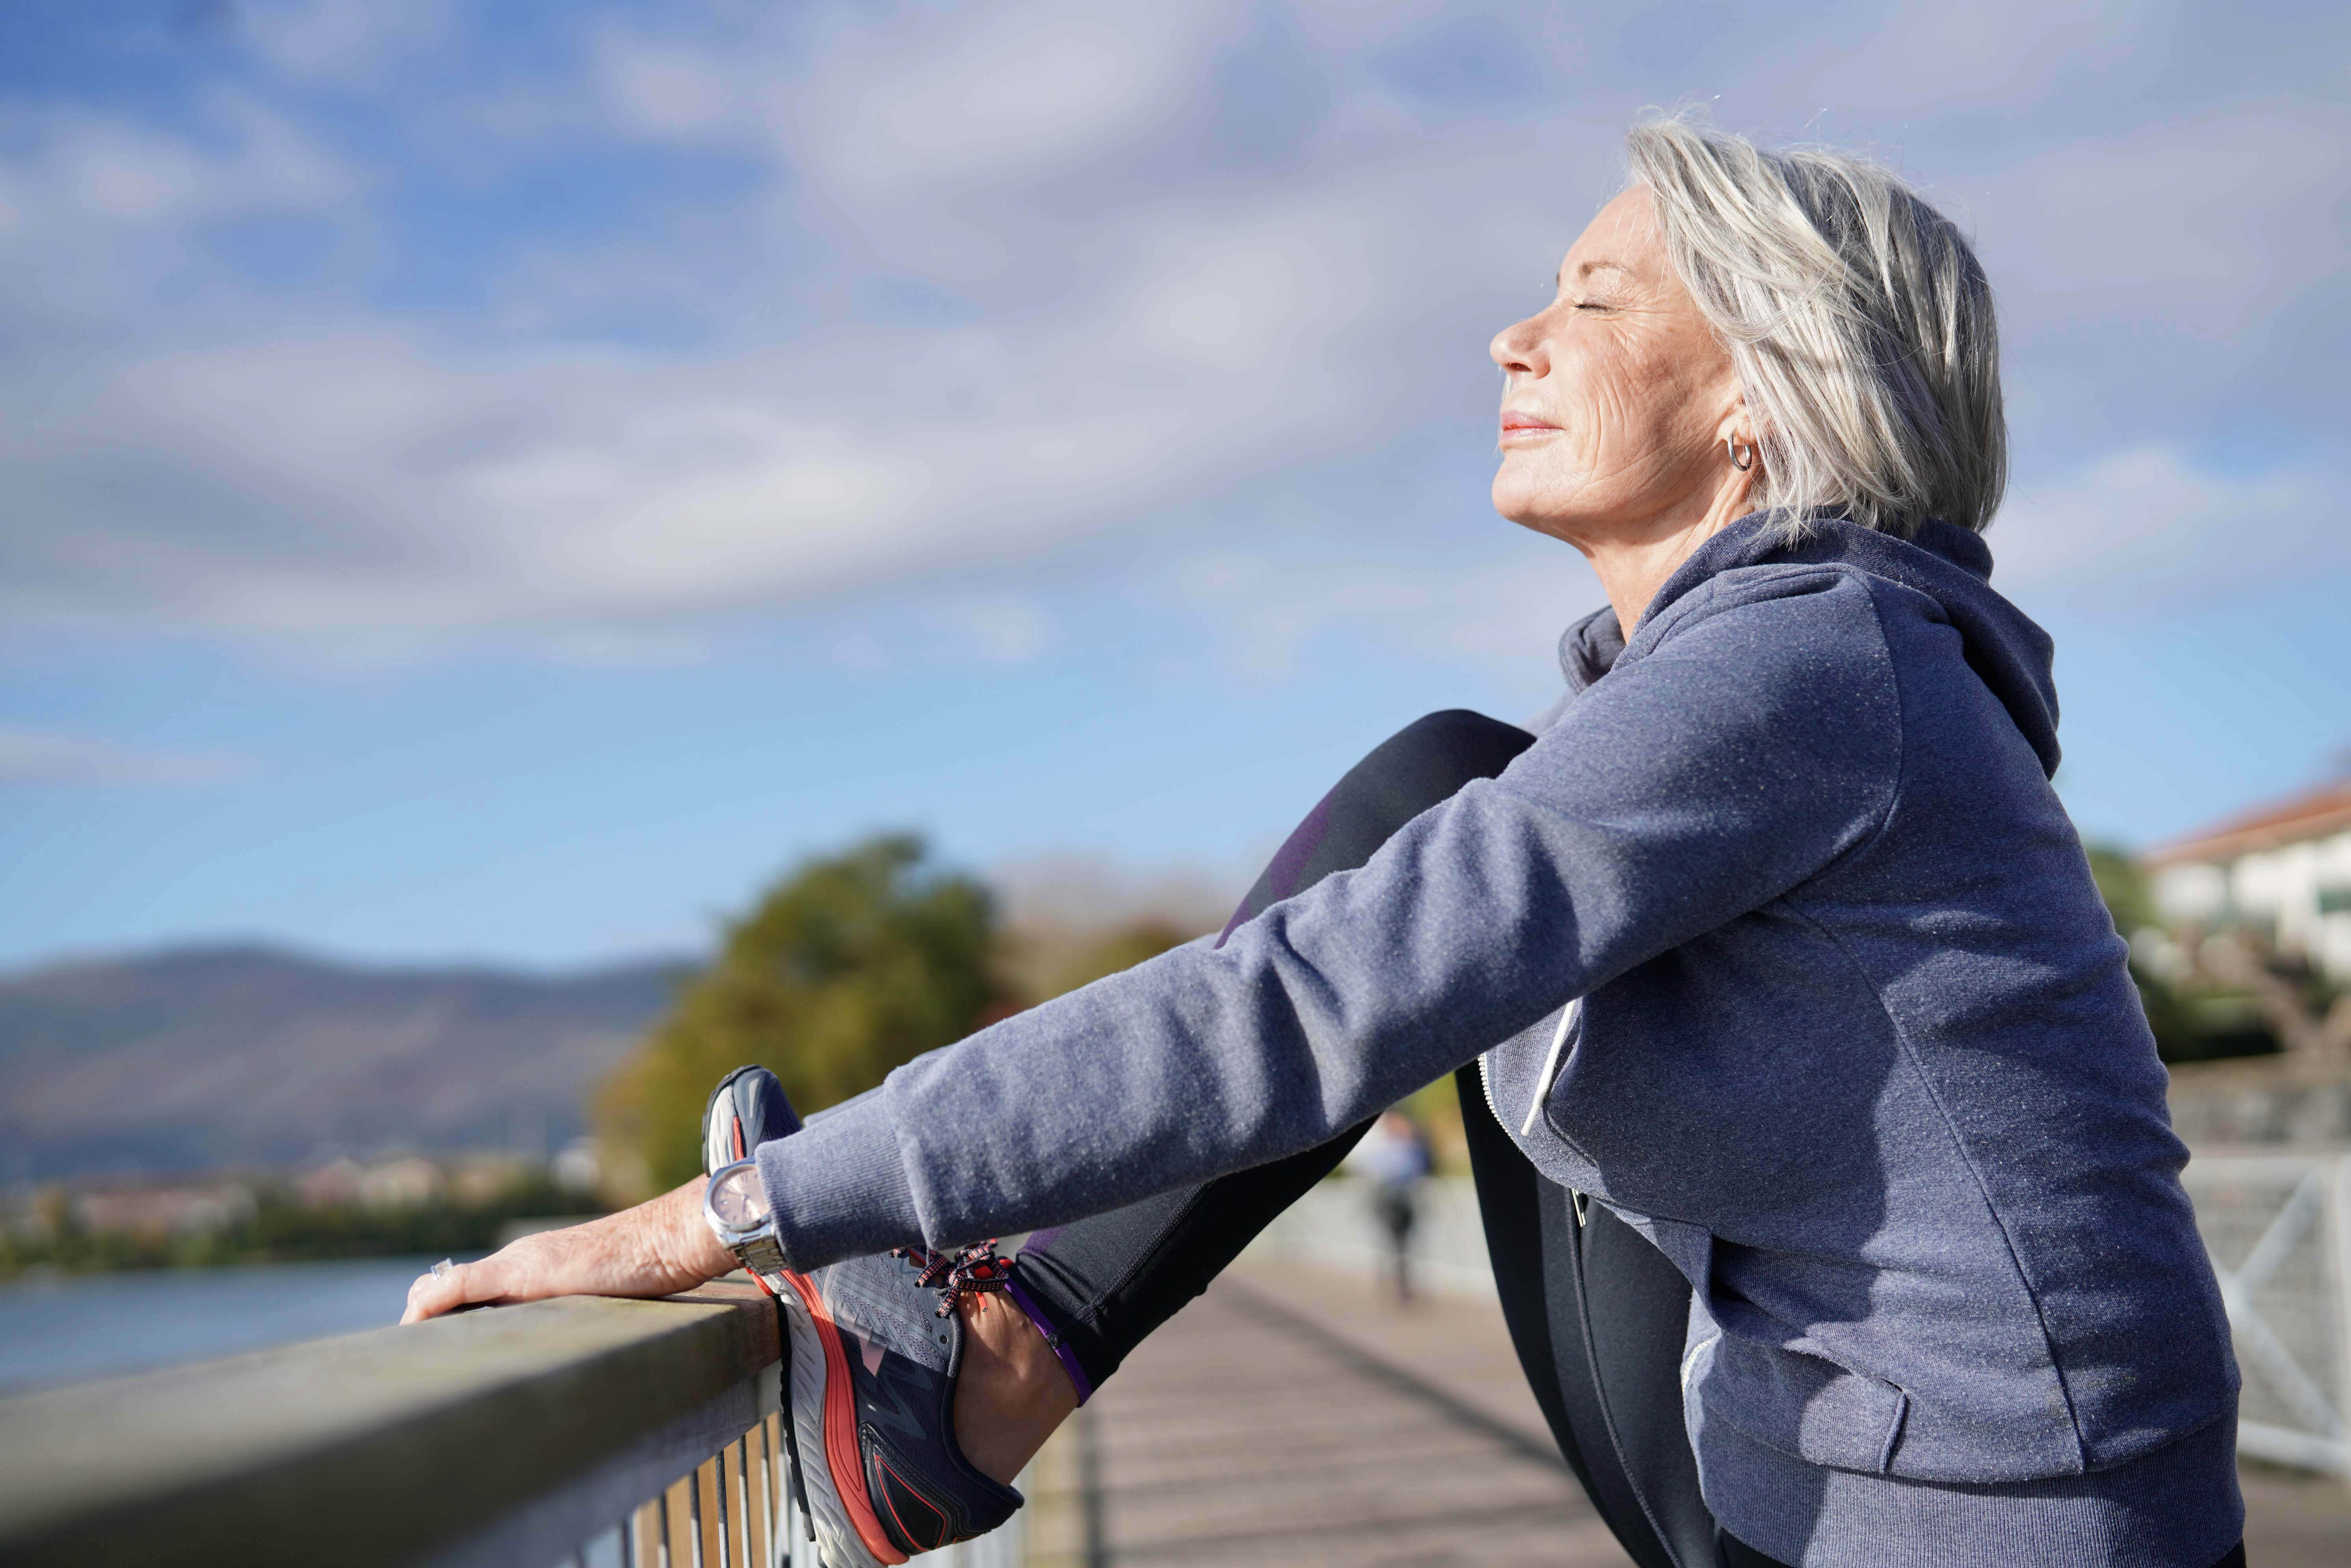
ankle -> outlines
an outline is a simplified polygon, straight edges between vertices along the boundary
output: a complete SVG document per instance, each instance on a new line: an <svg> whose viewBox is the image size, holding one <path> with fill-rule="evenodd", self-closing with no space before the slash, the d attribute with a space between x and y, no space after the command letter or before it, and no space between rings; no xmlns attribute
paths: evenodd
<svg viewBox="0 0 2351 1568"><path fill-rule="evenodd" d="M954 1403L954 1422L957 1442L975 1469L1008 1486L1080 1402L1069 1374L1028 1314L1001 1294L973 1294L957 1303L965 1329L964 1349Z"/></svg>

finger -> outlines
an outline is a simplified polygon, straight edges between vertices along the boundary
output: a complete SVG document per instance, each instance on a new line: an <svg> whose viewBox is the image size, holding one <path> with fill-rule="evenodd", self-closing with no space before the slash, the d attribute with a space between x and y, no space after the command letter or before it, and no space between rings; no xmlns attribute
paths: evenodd
<svg viewBox="0 0 2351 1568"><path fill-rule="evenodd" d="M446 1313L467 1304L497 1299L500 1293L495 1258L467 1264L455 1264L419 1277L411 1286L402 1323L410 1323Z"/></svg>
<svg viewBox="0 0 2351 1568"><path fill-rule="evenodd" d="M401 1323L408 1324L444 1313L464 1302L463 1288L458 1280L458 1270L454 1268L444 1271L419 1276L410 1286Z"/></svg>
<svg viewBox="0 0 2351 1568"><path fill-rule="evenodd" d="M446 1307L438 1299L444 1283L428 1273L413 1281L408 1291L400 1323L405 1325L419 1322L445 1311Z"/></svg>

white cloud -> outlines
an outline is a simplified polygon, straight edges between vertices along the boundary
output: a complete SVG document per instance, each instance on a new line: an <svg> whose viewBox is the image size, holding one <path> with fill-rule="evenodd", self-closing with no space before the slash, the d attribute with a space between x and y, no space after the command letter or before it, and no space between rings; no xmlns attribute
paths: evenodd
<svg viewBox="0 0 2351 1568"><path fill-rule="evenodd" d="M242 30L276 68L298 79L342 83L380 80L388 68L404 59L445 45L455 33L455 14L450 0L243 0L237 10Z"/></svg>
<svg viewBox="0 0 2351 1568"><path fill-rule="evenodd" d="M1406 440L1441 440L1492 406L1485 337L1533 297L1587 206L1608 188L1633 88L1592 77L1541 111L1431 108L1399 74L1419 38L1458 8L1306 6L1311 54L1232 99L1225 71L1262 10L1217 2L1106 12L1064 0L963 10L819 5L764 10L724 39L672 18L591 28L580 77L497 75L496 101L417 113L414 132L507 118L497 159L709 148L761 172L717 213L523 237L482 286L488 308L407 314L359 300L160 308L148 298L167 272L202 285L205 225L257 211L379 213L374 184L325 150L297 110L218 91L172 132L71 108L49 114L0 181L0 251L24 279L15 314L48 332L70 304L109 327L72 368L0 371L0 447L13 486L0 551L0 612L364 643L518 627L583 657L686 657L696 616L810 601L1040 551L1106 531L1168 529L1270 471L1375 459ZM2145 10L2064 3L2034 31L1970 16L1892 12L1886 27L1791 27L1742 91L1903 104L1923 128L1902 161L1964 194L2024 340L2099 319L2239 342L2336 266L2350 132L2331 106L2242 98L2187 116L2146 110L2081 136L2025 100L2086 66L2131 86L2150 69ZM449 37L447 13L317 2L255 12L256 35L280 69L308 81L413 57ZM1467 607L1519 588L1469 572L1457 588L1367 565L1313 580L1336 614L1467 647L1485 619ZM1238 568L1214 601L1266 664L1309 632L1301 578L1260 589ZM2036 533L2051 517L2074 538L2095 508L2059 486L2019 498L1994 540L2032 533L2003 579L2093 570ZM1300 119L1282 156L1241 168L1200 153L1206 125L1272 107ZM696 308L707 337L597 348L598 314ZM1497 13L1556 83L1604 46ZM941 290L940 325L866 307L859 291L907 283ZM1984 151L1965 131L1986 103L2012 105L2017 130ZM2209 379L2166 391L2166 417L2187 422L2223 394ZM1330 542L1405 521L1321 518Z"/></svg>
<svg viewBox="0 0 2351 1568"><path fill-rule="evenodd" d="M701 48L608 36L598 52L607 103L622 124L661 140L701 141L734 128L754 104L751 81L738 65L713 58Z"/></svg>
<svg viewBox="0 0 2351 1568"><path fill-rule="evenodd" d="M55 122L41 152L16 172L29 184L45 188L60 207L99 219L147 223L215 217L229 214L329 205L350 197L357 183L350 172L281 114L241 93L214 94L205 110L212 127L228 145L211 148L121 119L72 115Z"/></svg>
<svg viewBox="0 0 2351 1568"><path fill-rule="evenodd" d="M1868 111L1916 110L1925 101L1938 106L2031 104L2042 100L2067 73L2127 74L2132 81L2155 70L2165 18L2161 5L2100 0L1980 0L1966 5L1904 4L1896 0L1872 17L1865 11L1837 16L1826 36L1792 27L1774 44L1763 43L1750 75L1793 100L1841 117Z"/></svg>
<svg viewBox="0 0 2351 1568"><path fill-rule="evenodd" d="M2126 320L2205 340L2232 340L2281 304L2338 273L2351 234L2343 197L2351 181L2351 114L2340 107L2290 102L2246 106L2039 152L1991 176L1980 193L1970 195L1983 251L2011 327L2070 333L2089 322Z"/></svg>
<svg viewBox="0 0 2351 1568"><path fill-rule="evenodd" d="M84 737L0 727L0 784L61 785L170 785L210 782L246 772L249 765L245 759L225 753L149 749L121 746Z"/></svg>
<svg viewBox="0 0 2351 1568"><path fill-rule="evenodd" d="M1987 536L1996 559L1995 585L2011 595L2056 596L2114 614L2159 611L2255 585L2351 570L2351 545L2319 472L2297 467L2231 476L2199 467L2172 448L2157 444L2112 454L2064 476L2021 490L2004 506Z"/></svg>
<svg viewBox="0 0 2351 1568"><path fill-rule="evenodd" d="M128 119L68 109L49 114L16 156L0 156L0 261L13 275L0 300L0 316L26 338L59 330L59 314L97 316L112 323L139 319L160 280L188 267L206 228L226 220L267 214L335 214L361 190L359 175L285 115L239 91L206 94L201 111L203 137L163 131Z"/></svg>
<svg viewBox="0 0 2351 1568"><path fill-rule="evenodd" d="M1438 655L1512 670L1538 686L1550 679L1545 655L1569 623L1605 603L1605 598L1583 559L1563 545L1521 541L1475 563L1458 565L1296 560L1236 554L1199 558L1185 567L1179 581L1186 600L1216 627L1236 669L1255 679L1278 679L1290 675L1305 643L1334 631L1353 631Z"/></svg>
<svg viewBox="0 0 2351 1568"><path fill-rule="evenodd" d="M1231 4L1138 7L1110 16L1099 6L1061 0L1026 0L966 11L950 20L908 16L834 34L815 69L781 107L797 161L836 192L868 201L940 192L977 193L1011 184L1025 186L1071 168L1113 162L1148 141L1193 101L1211 50L1240 7Z"/></svg>
<svg viewBox="0 0 2351 1568"><path fill-rule="evenodd" d="M2200 466L2169 446L2150 445L2111 454L2068 474L2017 490L1987 536L1995 558L1994 587L2032 607L2056 601L2108 618L2161 616L2283 581L2351 572L2351 536L2337 525L2322 473L2304 466L2229 475ZM1544 657L1566 624L1606 602L1596 578L1570 549L1546 541L1513 538L1479 549L1473 560L1375 561L1340 552L1325 559L1231 551L1192 558L1176 576L1183 601L1209 622L1237 673L1259 681L1290 677L1308 645L1332 633L1353 633L1539 682L1549 678Z"/></svg>
<svg viewBox="0 0 2351 1568"><path fill-rule="evenodd" d="M617 125L656 139L762 147L830 185L836 198L1026 185L1043 174L1131 152L1191 103L1210 50L1245 9L1234 0L1129 9L1113 17L1073 0L1018 0L985 7L812 8L770 18L751 36L713 39L608 27L593 47L597 78Z"/></svg>
<svg viewBox="0 0 2351 1568"><path fill-rule="evenodd" d="M1118 261L1059 306L998 327L865 329L722 356L655 358L543 349L487 358L379 331L178 353L131 366L94 394L52 405L9 445L28 497L3 593L18 612L152 613L232 630L314 634L693 615L715 609L792 602L1151 522L1280 465L1376 448L1489 380L1481 348L1499 268L1555 243L1460 180L1457 148L1368 169L1343 165L1212 204L1184 192L1107 221Z"/></svg>
<svg viewBox="0 0 2351 1568"><path fill-rule="evenodd" d="M965 633L984 656L999 663L1017 664L1030 660L1044 651L1053 635L1050 621L1038 605L1025 601L998 601L964 604L948 612L946 619Z"/></svg>

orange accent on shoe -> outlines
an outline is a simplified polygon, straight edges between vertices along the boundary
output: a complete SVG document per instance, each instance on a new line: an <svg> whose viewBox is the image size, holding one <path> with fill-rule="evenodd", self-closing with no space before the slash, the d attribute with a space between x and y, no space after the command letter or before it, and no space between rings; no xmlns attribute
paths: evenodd
<svg viewBox="0 0 2351 1568"><path fill-rule="evenodd" d="M826 1354L827 1376L823 1426L826 1463L844 1509L866 1549L883 1563L901 1564L909 1559L891 1542L872 1508L865 1484L857 1433L853 1390L846 1351L838 1330L812 1283L805 1275L789 1271L785 1276L808 1310Z"/></svg>

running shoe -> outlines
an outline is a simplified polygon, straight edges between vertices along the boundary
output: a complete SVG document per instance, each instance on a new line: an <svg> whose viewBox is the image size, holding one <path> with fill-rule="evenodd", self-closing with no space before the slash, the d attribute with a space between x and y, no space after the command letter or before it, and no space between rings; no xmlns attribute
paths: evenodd
<svg viewBox="0 0 2351 1568"><path fill-rule="evenodd" d="M705 1175L750 1156L759 1145L798 1132L801 1125L774 1073L760 1066L747 1065L734 1070L721 1080L706 1104L703 1125Z"/></svg>
<svg viewBox="0 0 2351 1568"><path fill-rule="evenodd" d="M867 1568L897 1563L994 1530L1022 1505L1023 1496L971 1466L954 1436L953 1401L964 1345L964 1327L955 1301L966 1291L1001 1289L1004 1265L985 1243L951 1258L914 1250L851 1260L804 1274L787 1270L781 1301L787 1331L787 1427L796 1498L814 1531L825 1568ZM705 1158L712 1167L747 1156L768 1130L784 1136L799 1126L772 1073L750 1067L729 1075L714 1095L705 1128Z"/></svg>

